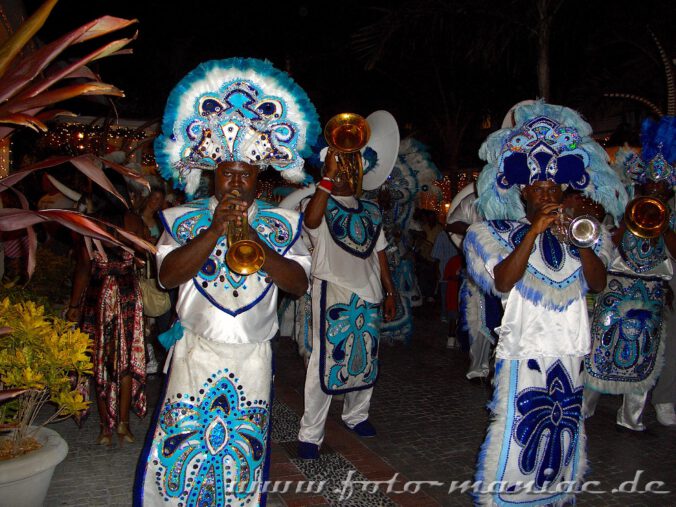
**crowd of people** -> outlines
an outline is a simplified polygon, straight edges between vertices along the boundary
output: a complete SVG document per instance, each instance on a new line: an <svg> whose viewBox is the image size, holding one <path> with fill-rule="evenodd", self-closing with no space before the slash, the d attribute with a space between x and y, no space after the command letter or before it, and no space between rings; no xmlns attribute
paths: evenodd
<svg viewBox="0 0 676 507"><path fill-rule="evenodd" d="M342 424L361 438L376 437L377 431L368 416L380 367L380 342L414 344L415 307L449 326L439 345L468 356L467 380L493 382L492 419L477 461L476 480L514 484L535 483L536 492L515 488L476 495L478 505L547 505L568 502L569 494L548 486L580 481L586 468L584 418L592 416L601 393L624 395L616 425L629 432L646 431L641 417L651 390L660 423L675 426L673 263L676 258L676 218L672 205L676 180L676 119L668 116L644 122L641 150L620 149L611 168L605 150L591 137L591 127L573 109L527 100L514 109L509 121L486 139L479 152L486 163L477 181L445 216L415 206L423 169L412 170L406 156L426 154L420 145L396 138L388 181L363 198L347 176L335 148L326 150L320 178L291 210L256 199L259 173L269 166L294 183L309 181L303 166L321 129L311 98L285 73L262 60L234 58L203 63L181 80L169 97L155 151L160 173L176 190L155 179L147 190L132 186L114 171L106 172L119 197L95 185L74 189L47 177L38 207L78 209L154 243L157 256L122 250L85 237L74 236L75 271L65 316L92 336L94 367L92 391L100 417L99 445L134 441L129 412L146 416L145 376L164 370L165 384L136 473L134 500L137 505L260 505L266 495L255 486L266 481L273 394L272 339L280 333L278 310L284 294L281 331L295 339L306 366L303 413L298 436L298 457L319 460L331 399L343 398ZM7 275L19 276L22 235L3 236ZM577 237L570 224L582 217L595 234L589 243ZM186 203L167 204L167 191L184 193ZM202 194L204 171L213 174L213 192ZM390 156L374 144L371 156L383 161ZM47 228L45 241L52 241L56 231ZM150 303L151 291L161 300Z"/></svg>

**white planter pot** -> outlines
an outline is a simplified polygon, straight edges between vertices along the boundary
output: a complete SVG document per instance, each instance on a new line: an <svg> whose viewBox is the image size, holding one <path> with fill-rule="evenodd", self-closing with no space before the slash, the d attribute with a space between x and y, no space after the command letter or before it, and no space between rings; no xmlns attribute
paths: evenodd
<svg viewBox="0 0 676 507"><path fill-rule="evenodd" d="M55 467L62 462L68 452L68 446L65 440L53 430L42 427L33 436L43 444L41 448L16 458L0 462L0 507L41 507L46 496Z"/></svg>

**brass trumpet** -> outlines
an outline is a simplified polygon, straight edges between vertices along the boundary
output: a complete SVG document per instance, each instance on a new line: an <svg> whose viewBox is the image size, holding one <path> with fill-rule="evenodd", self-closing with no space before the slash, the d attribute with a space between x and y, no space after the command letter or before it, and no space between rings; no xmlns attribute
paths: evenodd
<svg viewBox="0 0 676 507"><path fill-rule="evenodd" d="M338 157L339 172L336 176L337 181L346 180L357 197L362 193L363 163L360 151L368 143L370 136L370 128L368 122L360 115L353 113L341 113L331 118L324 128L324 136L329 147L339 152Z"/></svg>
<svg viewBox="0 0 676 507"><path fill-rule="evenodd" d="M601 235L601 225L598 219L591 215L580 215L576 217L572 217L572 210L560 211L552 229L553 233L561 243L571 244L579 248L588 248L594 245Z"/></svg>
<svg viewBox="0 0 676 507"><path fill-rule="evenodd" d="M636 198L629 202L625 210L624 219L627 229L636 236L647 239L655 238L662 234L668 225L669 213L667 206L657 198L646 196Z"/></svg>
<svg viewBox="0 0 676 507"><path fill-rule="evenodd" d="M242 224L238 225L233 222L229 222L227 230L227 241L228 249L226 255L226 263L232 272L242 275L248 275L259 271L265 262L265 253L261 245L255 241L248 239L248 218L245 214ZM236 189L232 191L232 197L240 197L240 192Z"/></svg>

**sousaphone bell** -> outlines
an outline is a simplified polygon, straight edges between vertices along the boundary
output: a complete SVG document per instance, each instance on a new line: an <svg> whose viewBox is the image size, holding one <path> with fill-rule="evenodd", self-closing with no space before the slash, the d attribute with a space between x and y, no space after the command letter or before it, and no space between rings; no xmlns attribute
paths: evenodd
<svg viewBox="0 0 676 507"><path fill-rule="evenodd" d="M639 237L646 239L656 238L662 234L668 225L669 215L667 206L660 200L656 198L648 196L644 196L636 198L629 202L625 210L624 221L627 228L630 232Z"/></svg>
<svg viewBox="0 0 676 507"><path fill-rule="evenodd" d="M255 273L261 269L265 261L265 253L261 245L255 241L248 238L248 229L249 229L247 216L245 214L242 224L238 225L233 222L229 222L227 230L227 241L228 249L226 255L226 263L231 271L241 275L247 275ZM240 192L236 189L231 193L235 197L240 197Z"/></svg>
<svg viewBox="0 0 676 507"><path fill-rule="evenodd" d="M370 128L368 122L360 115L353 113L342 113L332 117L324 128L324 136L329 147L338 152L338 162L339 170L335 181L347 181L356 196L360 196L362 192L363 163L360 151L368 143L370 136Z"/></svg>

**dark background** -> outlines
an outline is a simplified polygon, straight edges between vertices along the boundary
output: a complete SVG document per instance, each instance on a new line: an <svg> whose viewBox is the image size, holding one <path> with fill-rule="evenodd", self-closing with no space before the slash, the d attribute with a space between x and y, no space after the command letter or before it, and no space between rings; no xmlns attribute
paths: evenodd
<svg viewBox="0 0 676 507"><path fill-rule="evenodd" d="M539 95L537 76L538 42L543 32L537 7L543 5L551 19L550 30L551 101L579 109L599 131L610 132L620 124L635 129L650 111L636 102L603 97L604 92L636 93L666 108L666 82L663 64L649 30L655 34L670 57L676 56L675 41L676 2L664 0L631 1L555 0L356 1L324 2L187 1L182 3L151 0L84 1L61 0L38 35L47 42L103 14L140 20L138 25L124 32L128 36L138 29L138 39L130 44L135 54L106 58L91 66L104 80L123 89L127 97L113 100L121 118L159 119L170 90L184 75L203 61L237 56L265 58L290 73L312 98L324 124L335 112L352 111L365 115L379 109L387 109L397 118L403 136L410 133L429 145L438 165L446 173L478 165L477 148L488 133L498 127L511 104ZM73 107L78 113L105 116L114 114L108 100L88 100ZM24 5L30 14L41 2L29 0ZM66 51L74 56L87 49L87 44Z"/></svg>

